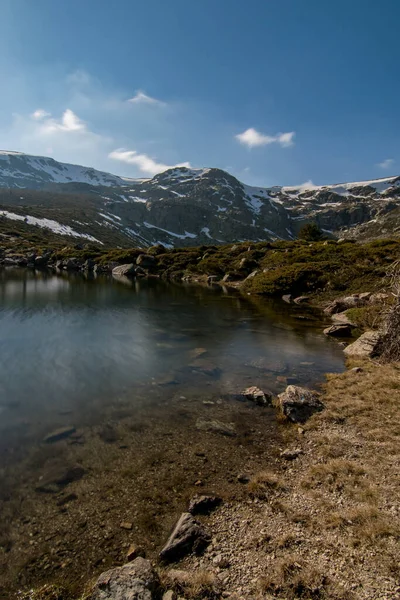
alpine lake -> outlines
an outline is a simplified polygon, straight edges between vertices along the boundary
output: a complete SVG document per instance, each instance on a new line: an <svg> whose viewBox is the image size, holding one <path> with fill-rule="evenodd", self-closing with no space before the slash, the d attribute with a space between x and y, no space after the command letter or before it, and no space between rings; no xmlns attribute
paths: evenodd
<svg viewBox="0 0 400 600"><path fill-rule="evenodd" d="M278 394L290 383L318 389L326 372L340 372L345 368L341 346L323 335L323 315L304 306L248 298L227 287L166 283L153 279L130 280L31 271L23 269L2 269L0 277L0 598L10 600L21 590L55 580L78 595L86 582L109 567L124 563L131 542L143 548L150 558L156 557L178 516L195 493L215 493L225 498L236 498L245 493L237 475L262 471L277 460L284 446L285 423L277 417L275 408L255 405L240 394L251 385Z"/></svg>

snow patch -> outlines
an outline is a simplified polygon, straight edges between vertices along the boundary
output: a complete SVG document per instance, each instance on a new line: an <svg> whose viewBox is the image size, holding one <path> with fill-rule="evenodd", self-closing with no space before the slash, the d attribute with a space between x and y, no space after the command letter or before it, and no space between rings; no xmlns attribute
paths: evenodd
<svg viewBox="0 0 400 600"><path fill-rule="evenodd" d="M34 225L42 228L49 229L55 233L62 235L70 235L68 236L83 238L102 244L99 240L88 234L79 233L74 230L68 225L63 225L54 220L43 218L39 218L29 215L21 215L7 211L0 210L0 215L11 220L24 221L29 225Z"/></svg>

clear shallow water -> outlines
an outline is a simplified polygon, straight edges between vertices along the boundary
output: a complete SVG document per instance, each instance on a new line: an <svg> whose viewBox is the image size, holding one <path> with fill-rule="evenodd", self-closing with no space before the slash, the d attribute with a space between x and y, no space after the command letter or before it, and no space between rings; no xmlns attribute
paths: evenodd
<svg viewBox="0 0 400 600"><path fill-rule="evenodd" d="M286 386L285 377L294 377L300 384L309 385L322 380L325 372L343 370L343 357L341 348L322 334L322 324L315 315L303 307L293 307L280 302L253 304L237 295L217 289L169 284L156 281L122 282L110 279L85 280L83 276L63 277L20 270L3 270L0 274L0 446L7 447L34 440L47 431L72 422L77 426L98 423L109 405L122 399L133 409L151 403L161 405L177 395L211 398L238 393L248 385L258 385L279 393Z"/></svg>

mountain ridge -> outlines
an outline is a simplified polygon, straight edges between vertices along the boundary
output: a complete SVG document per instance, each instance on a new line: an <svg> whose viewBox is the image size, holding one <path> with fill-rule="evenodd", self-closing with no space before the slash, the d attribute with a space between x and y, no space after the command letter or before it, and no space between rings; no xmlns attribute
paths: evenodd
<svg viewBox="0 0 400 600"><path fill-rule="evenodd" d="M58 234L95 241L106 244L150 246L159 243L169 247L188 245L219 244L248 240L257 241L280 239L294 239L305 222L315 221L326 234L333 237L357 235L357 226L366 231L374 230L374 222L379 221L381 233L388 215L400 207L400 177L396 176L355 182L324 185L276 186L266 188L244 184L230 174L218 168L200 168L174 167L147 179L130 179L87 167L60 162L50 158L9 151L0 151L0 216L11 221L23 220L29 225L56 230ZM397 219L390 218L391 230L396 230Z"/></svg>

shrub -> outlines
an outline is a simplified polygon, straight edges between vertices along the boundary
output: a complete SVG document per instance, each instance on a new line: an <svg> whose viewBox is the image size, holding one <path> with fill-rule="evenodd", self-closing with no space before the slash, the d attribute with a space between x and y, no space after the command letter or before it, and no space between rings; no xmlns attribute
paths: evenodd
<svg viewBox="0 0 400 600"><path fill-rule="evenodd" d="M322 263L313 263L309 264L297 263L295 264L286 266L268 271L255 276L244 284L244 288L246 292L270 296L282 295L286 293L299 294L324 287L327 277Z"/></svg>
<svg viewBox="0 0 400 600"><path fill-rule="evenodd" d="M316 223L308 223L303 226L300 230L298 236L299 239L307 241L318 241L322 239L323 235L321 230Z"/></svg>

